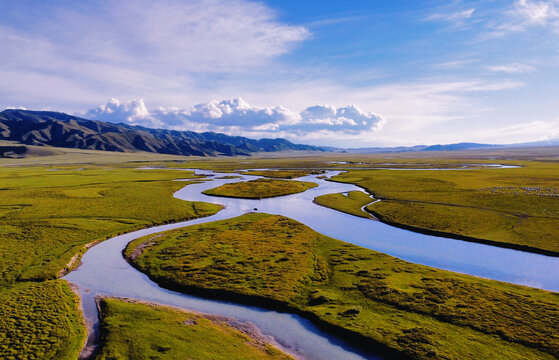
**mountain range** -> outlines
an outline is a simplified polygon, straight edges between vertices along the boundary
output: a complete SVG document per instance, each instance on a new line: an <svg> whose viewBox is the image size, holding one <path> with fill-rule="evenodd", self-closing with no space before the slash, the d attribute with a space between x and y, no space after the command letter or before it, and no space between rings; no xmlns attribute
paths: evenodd
<svg viewBox="0 0 559 360"><path fill-rule="evenodd" d="M238 155L249 155L256 152L272 152L290 150L315 151L326 151L322 147L296 144L282 138L256 140L244 137L227 135L213 132L198 133L191 131L181 131L162 129L153 129L120 123L116 124L82 118L58 112L19 110L8 109L0 112L0 140L12 141L27 145L34 145L125 152L142 151L165 154L182 155L211 156L225 155L229 156Z"/></svg>
<svg viewBox="0 0 559 360"><path fill-rule="evenodd" d="M480 149L485 149L503 147L503 145L484 144L478 143L464 142L460 143L442 145L440 144L434 145L423 145L391 147L376 147L362 148L346 149L347 152L356 153L381 153L404 152L433 151L456 151Z"/></svg>
<svg viewBox="0 0 559 360"><path fill-rule="evenodd" d="M507 148L551 146L559 146L559 139L503 145L485 144L467 142L442 145L420 145L405 147L376 147L345 149L296 144L281 138L259 140L213 132L204 132L182 131L163 129L154 129L120 123L116 124L95 120L90 120L59 112L8 109L0 112L0 141L4 140L12 142L8 144L0 144L0 156L18 156L26 152L25 145L32 145L125 152L143 151L162 154L208 156L220 156L248 155L259 152L272 152L292 150L305 151L327 151L353 153L382 153L438 151L454 151Z"/></svg>
<svg viewBox="0 0 559 360"><path fill-rule="evenodd" d="M345 152L352 153L385 153L408 152L444 151L458 151L473 150L496 149L522 148L531 147L550 147L559 146L559 139L552 139L548 140L530 142L507 144L489 144L465 142L451 144L423 145L392 147L376 147L360 148L344 149Z"/></svg>

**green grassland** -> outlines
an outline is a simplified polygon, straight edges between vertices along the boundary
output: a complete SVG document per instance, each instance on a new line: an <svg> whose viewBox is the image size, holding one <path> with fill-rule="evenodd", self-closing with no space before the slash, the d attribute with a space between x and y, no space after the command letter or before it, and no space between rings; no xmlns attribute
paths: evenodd
<svg viewBox="0 0 559 360"><path fill-rule="evenodd" d="M217 205L184 201L172 197L172 193L189 183L169 181L181 177L192 177L192 173L159 170L139 170L131 168L101 168L93 167L82 170L64 169L57 171L48 171L44 168L0 168L0 285L12 283L18 280L36 280L53 279L69 263L73 256L83 251L85 244L121 233L148 226L213 214L221 208Z"/></svg>
<svg viewBox="0 0 559 360"><path fill-rule="evenodd" d="M291 171L295 169L350 169L350 173L336 178L364 187L384 200L370 207L385 220L414 227L501 241L557 251L557 197L559 148L392 154L273 153L244 157L202 158L143 153L118 153L98 151L37 147L24 159L0 159L0 358L31 359L75 359L85 335L77 307L77 299L63 280L55 280L72 260L75 265L86 244L146 226L212 214L218 210L218 206L174 200L171 193L189 183L169 181L179 177L191 177L193 173L158 170L134 170L143 165L176 168L197 168L227 171L269 167ZM346 328L418 358L436 352L436 357L466 353L465 358L530 358L557 354L557 329L547 325L552 312L556 316L556 295L420 267L369 251L361 255L351 245L327 245L315 239L302 247L295 242L282 248L275 244L257 256L239 254L233 270L226 255L217 259L215 270L205 266L196 289L207 288L206 278L223 279L217 284L229 293L247 294L259 299L274 299L331 325ZM431 167L460 166L465 163L490 163L523 164L523 169L478 170L439 172L357 170L352 168L376 167L395 162L394 167ZM263 281L249 277L273 265L270 275ZM293 238L259 229L279 242ZM312 256L312 265L296 259L303 251ZM212 248L200 259L214 265ZM346 209L358 208L358 204L343 201ZM291 280L295 290L282 295ZM55 166L61 171L50 171L45 165ZM192 260L196 272L202 263ZM282 288L276 278L286 282ZM342 165L331 161L348 161Z"/></svg>
<svg viewBox="0 0 559 360"><path fill-rule="evenodd" d="M102 315L101 324L102 339L101 349L96 359L103 360L112 360L129 359L134 360L153 359L232 360L281 359L293 359L277 349L234 328L228 325L225 319L186 312L171 308L131 302L119 299L106 298L99 301Z"/></svg>
<svg viewBox="0 0 559 360"><path fill-rule="evenodd" d="M76 350L83 342L84 325L75 321L80 315L74 304L76 300L64 281L44 281L55 279L70 267L78 265L79 256L86 250L85 245L122 233L148 226L213 214L221 208L217 205L184 201L172 197L172 193L189 183L170 181L180 177L193 177L191 172L140 170L128 167L106 167L88 166L80 170L75 167L60 167L55 171L45 167L0 167L0 345L5 354L18 359L76 358Z"/></svg>
<svg viewBox="0 0 559 360"><path fill-rule="evenodd" d="M76 360L85 339L85 329L78 305L78 298L70 289L65 280L52 280L37 283L31 282L20 283L9 288L0 288L0 358L8 360L14 359L49 359Z"/></svg>
<svg viewBox="0 0 559 360"><path fill-rule="evenodd" d="M342 193L330 194L319 196L314 199L314 203L353 215L371 219L374 218L367 212L362 210L363 206L369 204L374 200L367 194L360 191L351 191L346 194L348 195Z"/></svg>
<svg viewBox="0 0 559 360"><path fill-rule="evenodd" d="M318 185L314 183L289 180L265 179L258 179L249 181L226 184L202 192L207 195L241 198L260 199L281 196L303 192L311 188L317 187Z"/></svg>
<svg viewBox="0 0 559 360"><path fill-rule="evenodd" d="M425 171L351 170L333 178L334 181L352 183L364 188L375 197L383 200L371 205L367 209L380 219L386 222L425 231L483 240L488 240L495 244L554 255L559 255L559 205L559 164L551 162L525 162L523 168L507 169L491 169L456 171Z"/></svg>
<svg viewBox="0 0 559 360"><path fill-rule="evenodd" d="M244 171L243 174L250 175L261 176L269 178L292 179L314 174L320 174L324 171L312 170L257 170L259 171L253 170L248 171Z"/></svg>
<svg viewBox="0 0 559 360"><path fill-rule="evenodd" d="M224 171L239 169L267 169L272 168L280 170L320 170L329 169L336 170L374 168L382 167L391 168L419 168L443 168L452 167L461 168L466 164L492 164L499 163L503 164L520 165L528 164L535 160L541 160L558 162L559 158L559 146L551 148L527 148L456 151L419 152L364 154L324 152L255 153L251 156L244 157L224 157L208 158L192 157L174 162L166 162L166 166L171 166L206 169Z"/></svg>
<svg viewBox="0 0 559 360"><path fill-rule="evenodd" d="M354 339L363 340L362 344L396 351L400 354L419 359L545 359L559 356L559 341L556 321L559 314L559 294L448 272L410 263L376 252L326 237L295 221L284 217L264 214L249 214L236 218L169 231L158 237L149 236L130 242L124 253L135 266L163 286L182 291L232 299L279 308L289 308L313 319L322 325L336 329ZM143 244L147 246L138 257L131 258L135 248Z"/></svg>
<svg viewBox="0 0 559 360"><path fill-rule="evenodd" d="M128 153L48 147L27 146L34 151L28 151L29 157L18 159L0 158L0 166L42 165L51 164L78 164L141 163L153 165L163 165L169 167L182 167L219 170L274 168L290 170L297 169L337 169L379 167L405 167L409 166L434 167L446 167L459 166L470 163L491 163L516 164L534 160L559 161L559 146L552 147L496 149L491 149L460 151L436 151L368 154L327 152L312 152L298 151L259 153L255 153L251 156L225 157L211 157L181 156L139 152Z"/></svg>

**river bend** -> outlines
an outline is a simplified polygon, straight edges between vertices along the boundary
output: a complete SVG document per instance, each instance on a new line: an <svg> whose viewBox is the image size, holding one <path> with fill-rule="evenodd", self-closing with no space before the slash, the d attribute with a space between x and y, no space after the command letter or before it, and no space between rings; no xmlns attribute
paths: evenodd
<svg viewBox="0 0 559 360"><path fill-rule="evenodd" d="M469 242L426 235L398 228L379 222L346 214L314 204L313 199L317 196L332 193L364 190L353 185L326 181L314 175L304 177L297 180L316 182L319 186L301 193L275 198L256 200L215 197L204 195L202 191L228 183L256 179L256 176L243 175L237 179L216 179L186 186L175 193L175 197L184 200L223 204L225 208L213 216L140 230L111 238L89 249L82 258L82 265L64 278L79 286L85 317L91 322L97 331L98 321L94 298L98 295L135 298L232 318L255 324L263 334L269 336L285 350L303 359L381 359L377 355L363 352L319 329L309 321L297 315L192 296L160 288L144 274L131 267L122 257L122 251L128 242L143 236L186 226L230 218L254 211L287 216L300 222L325 235L416 263L482 277L555 291L559 291L559 258ZM218 177L236 175L229 173L223 174L206 171L196 173ZM339 171L328 171L327 176L334 176Z"/></svg>

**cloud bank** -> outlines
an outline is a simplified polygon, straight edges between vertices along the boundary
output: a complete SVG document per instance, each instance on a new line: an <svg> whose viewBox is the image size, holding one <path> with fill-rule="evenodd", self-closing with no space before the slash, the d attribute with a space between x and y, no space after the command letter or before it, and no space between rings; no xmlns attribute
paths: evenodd
<svg viewBox="0 0 559 360"><path fill-rule="evenodd" d="M317 105L309 107L300 112L293 111L281 106L269 107L260 107L252 106L241 98L219 101L214 100L184 108L172 107L160 107L150 112L142 99L124 102L112 97L106 104L89 110L83 115L87 118L111 122L181 130L223 132L228 134L258 137L275 137L279 136L294 139L301 139L314 137L355 135L375 132L381 129L385 122L384 118L380 115L362 110L358 105L352 105L338 107L327 105Z"/></svg>
<svg viewBox="0 0 559 360"><path fill-rule="evenodd" d="M0 47L7 56L0 57L0 79L11 86L0 87L0 98L9 103L16 103L24 98L50 105L53 101L86 104L84 99L105 100L107 93L129 98L139 91L144 97L166 99L176 94L196 93L192 89L208 88L208 79L247 73L273 65L280 56L288 53L312 35L306 27L280 21L275 10L262 2L247 0L211 0L189 1L163 0L156 1L144 0L128 1L104 0L85 2L21 2L18 6L0 3Z"/></svg>

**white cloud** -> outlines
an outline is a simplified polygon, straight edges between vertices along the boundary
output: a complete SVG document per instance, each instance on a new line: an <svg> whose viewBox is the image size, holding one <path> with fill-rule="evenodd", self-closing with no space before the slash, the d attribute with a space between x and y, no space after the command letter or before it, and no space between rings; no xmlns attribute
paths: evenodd
<svg viewBox="0 0 559 360"><path fill-rule="evenodd" d="M426 21L442 21L454 23L462 23L463 21L471 18L476 8L471 8L466 10L456 12L448 13L438 13L432 14L425 18Z"/></svg>
<svg viewBox="0 0 559 360"><path fill-rule="evenodd" d="M107 104L87 111L84 116L91 119L148 126L163 127L182 130L203 131L214 131L258 137L267 136L284 136L292 138L303 138L312 133L326 132L330 136L334 134L359 134L365 132L372 132L380 130L386 121L381 115L363 111L358 105L351 105L337 108L333 106L323 105L312 106L299 113L280 106L270 107L255 107L240 98L225 100L219 102L214 100L185 108L168 108L160 107L153 111L149 111L142 100L135 100L124 103L112 97Z"/></svg>
<svg viewBox="0 0 559 360"><path fill-rule="evenodd" d="M167 66L166 71L175 73L180 70L213 71L237 71L261 64L268 59L284 54L295 44L307 38L310 34L305 27L282 24L275 19L275 13L262 3L242 0L227 1L223 0L179 1L166 0L158 1L141 0L132 2L114 1L107 1L106 10L108 14L103 20L75 11L62 12L61 16L65 22L70 22L75 31L70 32L62 28L56 28L50 35L63 41L67 50L79 45L79 52L84 53L83 45L98 59L127 64L136 63L145 69L154 70Z"/></svg>
<svg viewBox="0 0 559 360"><path fill-rule="evenodd" d="M301 114L301 122L293 125L300 131L318 131L322 130L342 132L348 134L359 134L363 132L367 132L380 130L386 121L383 117L374 113L370 113L363 111L358 105L351 105L337 108L333 106L323 105L317 105L305 109Z"/></svg>
<svg viewBox="0 0 559 360"><path fill-rule="evenodd" d="M106 105L102 105L96 108L87 111L84 116L87 118L97 120L113 122L120 122L132 125L139 125L149 127L161 127L163 124L155 118L151 116L143 100L144 99L122 102L115 98L111 98Z"/></svg>
<svg viewBox="0 0 559 360"><path fill-rule="evenodd" d="M550 21L558 18L559 14L556 1L544 1L522 0L517 0L514 11L516 15L527 23L532 24L544 25Z"/></svg>
<svg viewBox="0 0 559 360"><path fill-rule="evenodd" d="M524 31L531 27L537 26L549 28L553 31L559 32L559 1L555 0L544 0L540 1L534 0L517 0L512 7L505 14L505 18L502 23L498 24L490 34L491 37L499 37L511 32L519 32Z"/></svg>
<svg viewBox="0 0 559 360"><path fill-rule="evenodd" d="M497 72L512 73L522 73L531 72L535 70L535 67L534 67L530 65L518 63L513 63L509 64L499 65L489 66L488 68L489 70Z"/></svg>
<svg viewBox="0 0 559 360"><path fill-rule="evenodd" d="M85 101L102 101L110 93L122 98L138 97L168 99L179 94L190 94L202 88L217 87L219 84L208 84L207 77L214 76L218 79L222 74L243 76L247 73L273 65L277 59L311 36L307 28L278 21L275 11L261 2L247 0L155 1L144 0L130 1L105 0L86 4L75 2L62 6L56 2L43 2L40 9L46 16L34 16L35 12L26 10L26 3L21 4L22 10L11 16L26 26L18 26L13 22L0 20L0 47L6 56L0 57L0 68L4 74L0 95L6 102L18 102L23 99L41 106L52 105L53 92L46 87L37 87L47 76L56 86L56 103L61 104L85 105ZM15 88L5 79L14 79ZM76 97L82 101L76 104Z"/></svg>
<svg viewBox="0 0 559 360"><path fill-rule="evenodd" d="M281 106L261 108L252 106L240 98L229 100L225 100L218 102L214 100L209 102L198 104L179 113L183 116L191 121L203 123L208 123L218 126L239 126L249 128L271 123L278 124L285 124L294 123L299 121L299 115Z"/></svg>
<svg viewBox="0 0 559 360"><path fill-rule="evenodd" d="M482 141L487 142L494 141L494 135L497 131L499 134L499 139L498 143L503 143L501 144L554 139L559 135L557 131L559 127L559 120L555 119L556 120L544 121L528 121L523 123L500 126L498 128L474 130L470 135Z"/></svg>
<svg viewBox="0 0 559 360"><path fill-rule="evenodd" d="M432 67L437 69L450 70L459 69L465 67L465 66L474 62L474 60L452 60L450 61L442 62L434 64L433 65Z"/></svg>

